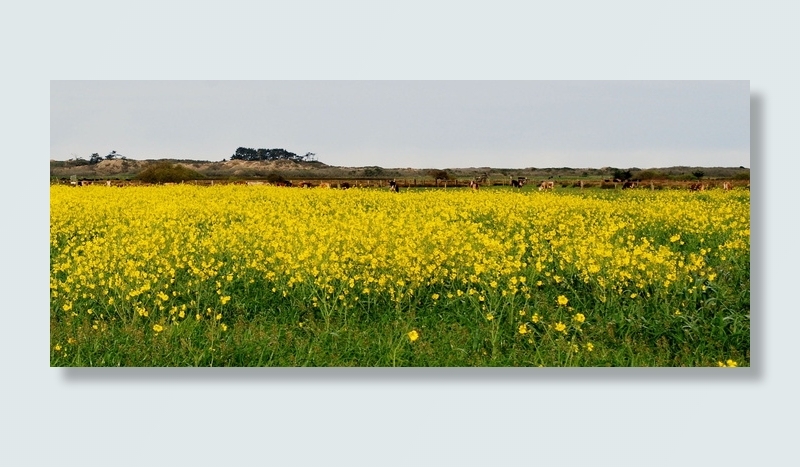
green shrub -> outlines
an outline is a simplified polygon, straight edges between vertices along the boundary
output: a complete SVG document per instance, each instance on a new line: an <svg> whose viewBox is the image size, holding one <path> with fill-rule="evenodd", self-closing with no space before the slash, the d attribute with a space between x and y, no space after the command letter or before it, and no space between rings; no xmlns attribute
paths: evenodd
<svg viewBox="0 0 800 467"><path fill-rule="evenodd" d="M277 173L271 172L273 173L268 174L266 178L269 183L277 184L281 184L286 182L287 180L281 175Z"/></svg>
<svg viewBox="0 0 800 467"><path fill-rule="evenodd" d="M205 178L204 175L180 165L163 162L151 166L141 172L134 177L137 180L147 183L179 183L185 181Z"/></svg>
<svg viewBox="0 0 800 467"><path fill-rule="evenodd" d="M637 179L641 180L667 179L667 175L663 173L657 171L651 170L645 170L636 174L635 178L639 178Z"/></svg>

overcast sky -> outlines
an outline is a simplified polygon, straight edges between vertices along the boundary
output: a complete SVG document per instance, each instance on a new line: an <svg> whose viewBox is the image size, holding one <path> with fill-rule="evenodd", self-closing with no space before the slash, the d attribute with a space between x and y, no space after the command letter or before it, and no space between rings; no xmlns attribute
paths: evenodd
<svg viewBox="0 0 800 467"><path fill-rule="evenodd" d="M112 150L133 159L174 158L218 161L231 156L237 147L282 148L301 155L313 151L319 160L330 165L435 168L464 167L598 167L750 166L750 81L51 81L50 159L65 160L79 155L87 159L96 152L104 156Z"/></svg>

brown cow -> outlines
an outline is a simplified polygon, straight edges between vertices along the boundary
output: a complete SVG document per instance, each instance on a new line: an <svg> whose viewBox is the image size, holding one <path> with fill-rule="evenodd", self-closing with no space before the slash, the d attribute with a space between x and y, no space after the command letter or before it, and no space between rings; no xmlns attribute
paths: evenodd
<svg viewBox="0 0 800 467"><path fill-rule="evenodd" d="M728 191L731 189L731 183L726 181L727 182L723 182L723 190Z"/></svg>
<svg viewBox="0 0 800 467"><path fill-rule="evenodd" d="M548 190L553 190L555 186L553 181L542 181L539 187L539 191Z"/></svg>
<svg viewBox="0 0 800 467"><path fill-rule="evenodd" d="M473 191L477 191L479 189L479 185L477 181L476 180L472 180L471 182L470 180L469 186Z"/></svg>
<svg viewBox="0 0 800 467"><path fill-rule="evenodd" d="M689 186L689 190L692 191L704 191L705 189L705 185L700 183L693 183Z"/></svg>

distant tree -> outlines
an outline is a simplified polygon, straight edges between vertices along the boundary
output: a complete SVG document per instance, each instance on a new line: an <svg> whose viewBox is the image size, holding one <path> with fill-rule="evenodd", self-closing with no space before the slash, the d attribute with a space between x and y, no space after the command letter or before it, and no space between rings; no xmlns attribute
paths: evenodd
<svg viewBox="0 0 800 467"><path fill-rule="evenodd" d="M614 169L613 174L613 178L616 179L624 181L628 180L632 178L632 174L630 170L626 170L624 171L620 169Z"/></svg>
<svg viewBox="0 0 800 467"><path fill-rule="evenodd" d="M285 150L285 149L280 148L278 149L273 149L269 150L269 153L271 160L290 160L299 161L300 157L296 154Z"/></svg>
<svg viewBox="0 0 800 467"><path fill-rule="evenodd" d="M249 148L239 147L231 157L230 160L244 160L246 161L257 160L258 154L255 149Z"/></svg>
<svg viewBox="0 0 800 467"><path fill-rule="evenodd" d="M284 160L301 161L305 156L299 156L296 154L281 148L275 149L270 149L260 148L258 149L239 147L230 159L233 160L256 161L267 161ZM313 155L313 153L306 153Z"/></svg>
<svg viewBox="0 0 800 467"><path fill-rule="evenodd" d="M451 177L449 173L445 170L433 169L428 171L428 175L438 180L449 180Z"/></svg>
<svg viewBox="0 0 800 467"><path fill-rule="evenodd" d="M703 178L705 174L703 171L696 171L692 172L692 175L698 179L699 180Z"/></svg>
<svg viewBox="0 0 800 467"><path fill-rule="evenodd" d="M113 150L104 158L107 160L112 160L116 158L118 156L122 156L118 154L114 151Z"/></svg>
<svg viewBox="0 0 800 467"><path fill-rule="evenodd" d="M104 159L97 153L93 153L90 158L88 163L93 165L98 163L102 161Z"/></svg>

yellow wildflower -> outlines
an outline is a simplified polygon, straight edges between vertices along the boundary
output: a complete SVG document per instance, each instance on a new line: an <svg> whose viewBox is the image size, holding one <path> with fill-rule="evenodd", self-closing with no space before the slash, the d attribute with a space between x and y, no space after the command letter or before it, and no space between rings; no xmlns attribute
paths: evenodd
<svg viewBox="0 0 800 467"><path fill-rule="evenodd" d="M413 331L408 332L407 335L411 342L413 342L419 339L419 333L415 330L411 330Z"/></svg>

